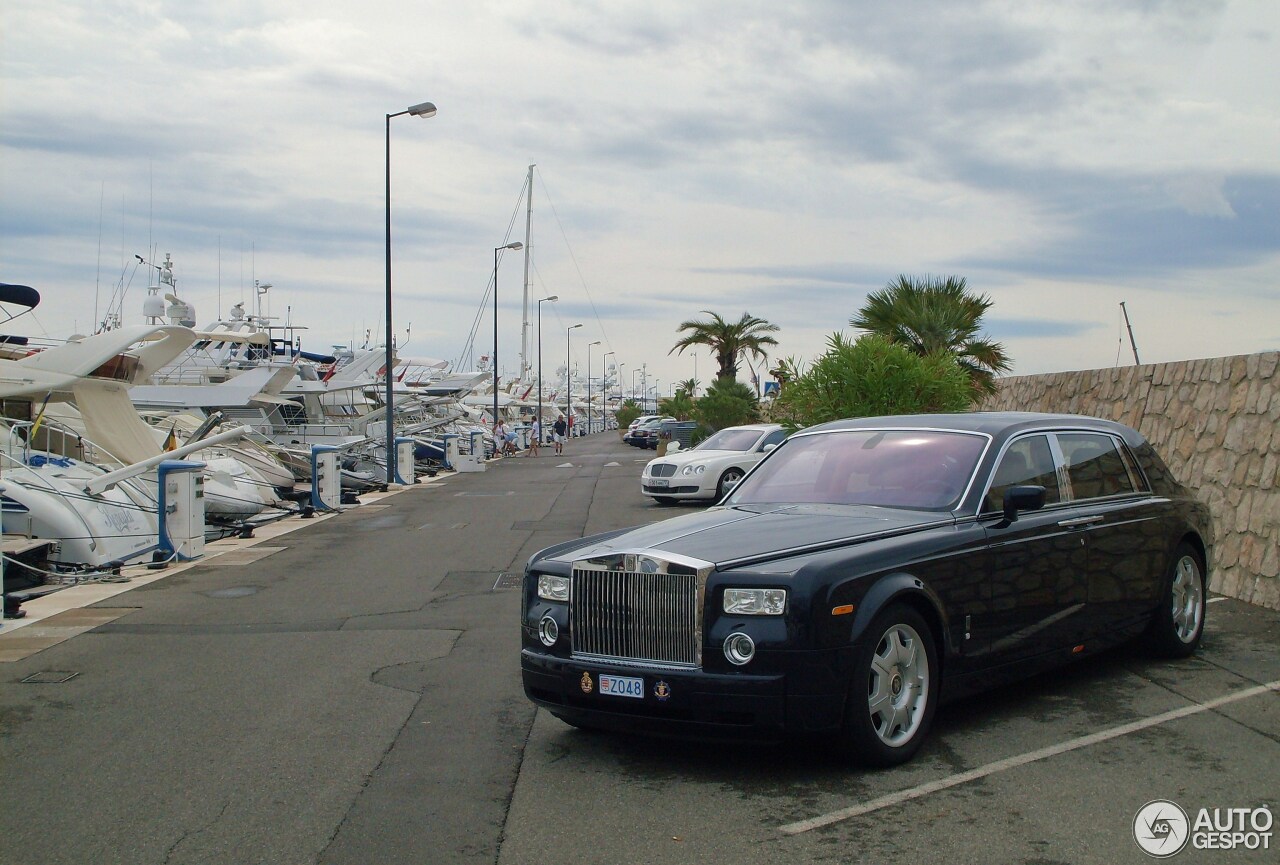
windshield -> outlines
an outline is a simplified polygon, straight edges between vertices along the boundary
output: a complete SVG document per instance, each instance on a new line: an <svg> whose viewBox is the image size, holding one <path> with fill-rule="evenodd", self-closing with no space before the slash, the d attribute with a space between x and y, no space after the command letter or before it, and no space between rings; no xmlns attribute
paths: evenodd
<svg viewBox="0 0 1280 865"><path fill-rule="evenodd" d="M726 504L823 503L940 510L954 509L964 492L988 441L983 435L929 430L850 430L794 437L772 454L734 490Z"/></svg>
<svg viewBox="0 0 1280 865"><path fill-rule="evenodd" d="M761 436L760 430L724 429L710 436L697 446L699 449L708 450L745 451L752 448Z"/></svg>

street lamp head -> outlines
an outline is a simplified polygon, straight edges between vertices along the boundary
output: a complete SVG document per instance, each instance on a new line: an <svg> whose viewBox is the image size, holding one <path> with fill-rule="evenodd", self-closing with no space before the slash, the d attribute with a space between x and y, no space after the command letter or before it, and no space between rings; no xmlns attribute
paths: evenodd
<svg viewBox="0 0 1280 865"><path fill-rule="evenodd" d="M583 323L578 323L566 328L570 330L583 327Z"/></svg>
<svg viewBox="0 0 1280 865"><path fill-rule="evenodd" d="M598 340L593 342L589 343L589 347L592 346L601 344L601 341Z"/></svg>
<svg viewBox="0 0 1280 865"><path fill-rule="evenodd" d="M425 102L409 107L406 112L415 116L427 118L434 116L437 110L436 106L430 102Z"/></svg>
<svg viewBox="0 0 1280 865"><path fill-rule="evenodd" d="M523 242L516 241L499 248L499 249L518 250L516 251L523 249Z"/></svg>
<svg viewBox="0 0 1280 865"><path fill-rule="evenodd" d="M554 295L541 299L537 302L553 302L558 301L558 295Z"/></svg>

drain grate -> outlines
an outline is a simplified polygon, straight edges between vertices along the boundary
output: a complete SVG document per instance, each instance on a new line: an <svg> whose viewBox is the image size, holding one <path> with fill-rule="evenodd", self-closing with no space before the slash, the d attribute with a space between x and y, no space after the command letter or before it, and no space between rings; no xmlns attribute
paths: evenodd
<svg viewBox="0 0 1280 865"><path fill-rule="evenodd" d="M516 589L521 587L522 575L517 573L502 572L495 582L492 589L494 591L506 589Z"/></svg>
<svg viewBox="0 0 1280 865"><path fill-rule="evenodd" d="M28 676L20 681L21 683L32 684L58 684L66 682L78 676L80 672L64 671L42 671Z"/></svg>

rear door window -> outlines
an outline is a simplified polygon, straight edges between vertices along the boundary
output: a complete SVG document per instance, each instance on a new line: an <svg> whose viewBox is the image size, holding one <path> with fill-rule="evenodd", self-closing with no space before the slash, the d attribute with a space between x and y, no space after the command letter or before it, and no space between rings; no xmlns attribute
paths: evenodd
<svg viewBox="0 0 1280 865"><path fill-rule="evenodd" d="M1059 433L1057 437L1063 456L1072 492L1072 497L1076 500L1097 498L1134 493L1136 489L1126 461L1114 439L1107 435L1087 433Z"/></svg>

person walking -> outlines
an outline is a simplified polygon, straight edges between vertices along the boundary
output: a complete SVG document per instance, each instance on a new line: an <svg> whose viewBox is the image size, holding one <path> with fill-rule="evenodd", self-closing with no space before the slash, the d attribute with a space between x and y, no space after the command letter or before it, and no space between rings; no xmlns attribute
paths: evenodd
<svg viewBox="0 0 1280 865"><path fill-rule="evenodd" d="M507 448L507 430L504 422L499 418L494 425L493 434L494 438L495 456L502 456L506 454Z"/></svg>
<svg viewBox="0 0 1280 865"><path fill-rule="evenodd" d="M568 430L568 424L563 416L558 416L553 426L553 434L555 450L556 454L563 454L563 446Z"/></svg>
<svg viewBox="0 0 1280 865"><path fill-rule="evenodd" d="M538 455L541 441L541 424L539 418L535 418L531 427L528 448L528 456L534 456Z"/></svg>

